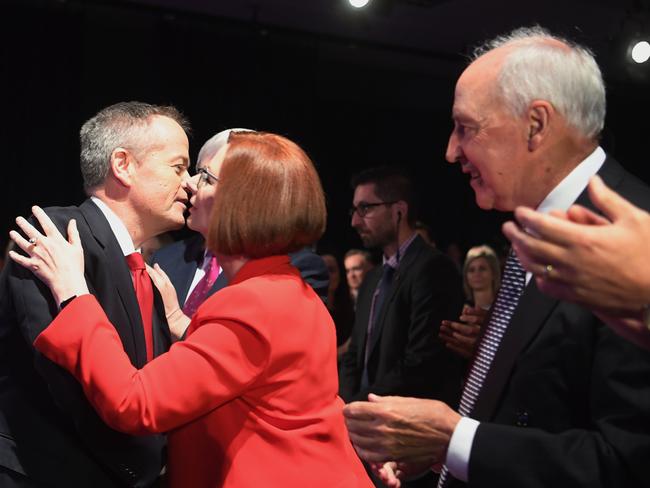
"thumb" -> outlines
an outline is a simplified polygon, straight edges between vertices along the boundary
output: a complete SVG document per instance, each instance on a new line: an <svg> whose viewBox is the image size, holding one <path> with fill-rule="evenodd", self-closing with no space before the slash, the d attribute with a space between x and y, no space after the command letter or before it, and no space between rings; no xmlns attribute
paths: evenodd
<svg viewBox="0 0 650 488"><path fill-rule="evenodd" d="M158 263L155 263L154 266L155 270L165 279L171 281L166 273Z"/></svg>
<svg viewBox="0 0 650 488"><path fill-rule="evenodd" d="M625 216L634 206L608 187L605 184L600 177L596 175L590 181L588 188L590 198L596 207L601 211L613 222Z"/></svg>
<svg viewBox="0 0 650 488"><path fill-rule="evenodd" d="M68 242L75 247L81 247L81 240L75 219L71 219L68 224L67 230L68 236Z"/></svg>

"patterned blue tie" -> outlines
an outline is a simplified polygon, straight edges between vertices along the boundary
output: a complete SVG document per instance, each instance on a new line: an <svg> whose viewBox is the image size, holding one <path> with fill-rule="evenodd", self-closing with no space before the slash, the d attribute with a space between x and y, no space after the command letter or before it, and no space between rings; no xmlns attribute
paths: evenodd
<svg viewBox="0 0 650 488"><path fill-rule="evenodd" d="M465 417L469 416L474 407L493 360L525 286L525 279L526 275L515 253L511 250L507 260L501 285L493 307L492 315L474 357L462 394L460 402L459 413ZM444 488L450 477L446 466L443 466L437 488Z"/></svg>

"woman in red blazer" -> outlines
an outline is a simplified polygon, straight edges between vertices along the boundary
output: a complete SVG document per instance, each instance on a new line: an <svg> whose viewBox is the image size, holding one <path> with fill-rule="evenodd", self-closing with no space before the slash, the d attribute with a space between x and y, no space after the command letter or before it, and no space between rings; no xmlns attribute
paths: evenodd
<svg viewBox="0 0 650 488"><path fill-rule="evenodd" d="M169 432L168 470L171 487L306 487L372 487L350 443L342 414L343 402L337 395L335 327L322 301L302 279L285 254L318 240L325 227L325 202L318 175L306 154L292 142L271 133L232 133L228 143L198 176L216 187L208 241L231 284L205 301L192 318L186 338L139 370L132 366L114 329L95 298L89 293L83 275L83 255L74 221L68 226L69 244L39 208L33 209L45 232L44 236L22 219L18 220L29 241L12 232L12 238L28 257L12 253L12 258L37 274L50 287L57 303L64 303L60 313L35 341L35 348L76 376L100 416L114 429L135 434Z"/></svg>

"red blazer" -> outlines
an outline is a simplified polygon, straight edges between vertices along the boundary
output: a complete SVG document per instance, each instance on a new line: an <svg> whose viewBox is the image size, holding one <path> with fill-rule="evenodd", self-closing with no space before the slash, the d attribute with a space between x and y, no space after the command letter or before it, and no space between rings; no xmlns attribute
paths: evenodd
<svg viewBox="0 0 650 488"><path fill-rule="evenodd" d="M342 415L343 402L337 395L336 342L334 325L323 303L289 263L288 256L274 256L247 262L228 286L205 301L192 319L186 340L174 344L168 352L158 357L139 370L132 366L113 327L93 295L85 295L73 300L36 339L35 347L49 358L70 371L80 381L87 396L106 423L117 430L137 434L169 432L169 474L171 487L302 487L306 486L339 487L373 487L351 445Z"/></svg>

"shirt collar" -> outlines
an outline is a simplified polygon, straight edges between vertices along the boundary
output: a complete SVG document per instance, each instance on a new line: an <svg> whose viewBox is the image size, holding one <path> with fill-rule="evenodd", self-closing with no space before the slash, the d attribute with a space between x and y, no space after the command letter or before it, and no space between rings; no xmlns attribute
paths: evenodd
<svg viewBox="0 0 650 488"><path fill-rule="evenodd" d="M208 267L211 260L213 256L213 254L210 250L206 248L204 251L204 254L201 269L205 269Z"/></svg>
<svg viewBox="0 0 650 488"><path fill-rule="evenodd" d="M599 146L585 159L570 172L546 197L537 208L538 212L547 213L553 209L565 211L574 203L587 186L590 178L598 172L606 159L606 155L603 149Z"/></svg>
<svg viewBox="0 0 650 488"><path fill-rule="evenodd" d="M569 209L574 203L587 186L590 178L598 172L606 159L606 155L603 149L599 146L586 158L577 166L550 192L537 208L538 212L547 213L554 209L565 211ZM526 273L526 286L532 278L533 274L528 270Z"/></svg>
<svg viewBox="0 0 650 488"><path fill-rule="evenodd" d="M136 251L131 237L124 224L116 214L111 210L107 204L95 196L91 196L90 199L99 209L106 218L111 229L116 238L124 256L126 256Z"/></svg>
<svg viewBox="0 0 650 488"><path fill-rule="evenodd" d="M410 245L417 236L418 234L415 231L406 241L405 240L399 248L400 260L402 256L403 257L407 250ZM383 259L383 265L388 264L391 268L397 269L399 265L397 258L397 252L388 258L384 254Z"/></svg>

